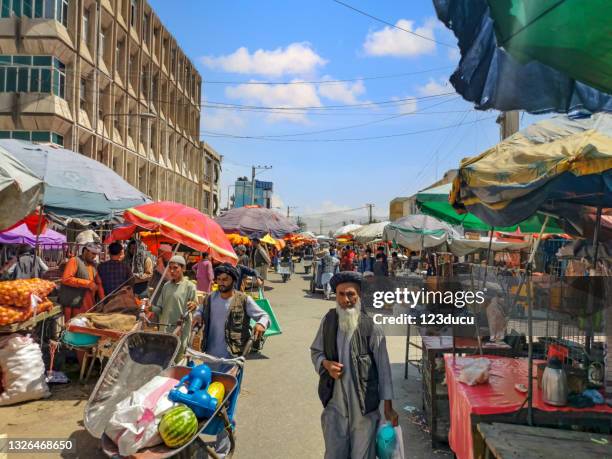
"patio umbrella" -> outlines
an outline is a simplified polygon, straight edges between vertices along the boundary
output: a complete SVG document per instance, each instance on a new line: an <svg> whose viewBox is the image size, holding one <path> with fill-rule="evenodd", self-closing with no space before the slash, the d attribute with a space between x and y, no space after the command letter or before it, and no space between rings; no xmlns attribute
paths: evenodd
<svg viewBox="0 0 612 459"><path fill-rule="evenodd" d="M43 192L43 183L35 173L15 157L5 150L0 147L0 229L5 229L12 226L34 212L42 200Z"/></svg>
<svg viewBox="0 0 612 459"><path fill-rule="evenodd" d="M610 46L610 37L612 33L612 24L610 20L610 0L566 0L553 2L521 0L489 0L490 12L495 24L496 37L499 44L521 63L536 60L545 64L597 89L612 94L612 46Z"/></svg>
<svg viewBox="0 0 612 459"><path fill-rule="evenodd" d="M491 230L491 226L472 213L468 212L458 213L456 209L450 204L449 199L453 184L449 183L419 191L416 195L416 202L421 212L433 216L454 226L462 226L465 230L474 231L487 231ZM541 229L544 217L540 214L536 214L515 225L502 227L493 227L495 231L513 232L519 230L523 233L538 233ZM550 218L546 228L546 233L553 234L563 234L565 231L557 221Z"/></svg>
<svg viewBox="0 0 612 459"><path fill-rule="evenodd" d="M42 203L44 213L63 219L78 219L88 221L98 221L109 220L119 215L126 209L150 201L148 197L128 183L112 170L101 163L78 153L61 148L48 145L40 145L18 140L0 140L0 150L5 158L11 157L22 163L43 182Z"/></svg>
<svg viewBox="0 0 612 459"><path fill-rule="evenodd" d="M536 123L506 139L478 156L463 160L453 184L450 202L460 212L468 210L489 224L496 226L515 225L539 211L554 215L569 221L576 226L576 220L585 219L588 214L595 213L598 207L607 208L612 207L612 115L600 113L586 119L575 120L562 115Z"/></svg>
<svg viewBox="0 0 612 459"><path fill-rule="evenodd" d="M550 1L496 0L433 0L438 17L457 36L461 57L458 67L449 79L453 87L466 100L474 103L478 110L496 109L501 111L524 110L533 113L544 113L553 112L566 113L583 108L591 112L612 111L612 96L575 79L589 73L588 83L594 80L590 77L601 73L589 67L580 68L582 75L565 73L565 66L559 71L540 61L519 61L505 49L507 45L512 45L511 32L504 33L504 42L498 42L495 28L500 26L495 22L489 5L495 5L493 12L496 18L502 17L500 11L507 11L511 2L521 21L512 18L511 27L502 27L517 32L520 26L528 25L527 18L534 18L529 27L537 26L540 19L535 21L536 12L552 6ZM609 11L598 20L605 22L600 31L580 29L570 32L566 29L549 33L549 43L554 40L562 46L566 44L565 35L571 40L578 34L605 36L604 40L597 45L597 53L610 44ZM556 1L553 6L566 5L555 9L573 12L575 16L590 14L601 6L601 1L581 2L579 8L576 1ZM538 57L547 53L551 54L549 62L563 60L558 49L553 51L549 49L538 52ZM569 49L564 56L572 53L572 60L567 62L567 66L577 67L578 54ZM599 63L598 68L611 66L608 58L604 63ZM528 14L523 6L530 3ZM599 83L598 88L607 87ZM593 4L586 8L585 3Z"/></svg>
<svg viewBox="0 0 612 459"><path fill-rule="evenodd" d="M392 241L397 244L412 250L421 250L428 248L437 247L445 243L452 232L452 228L447 224L433 217L421 214L412 214L394 221L386 226L383 233L383 239L387 241Z"/></svg>
<svg viewBox="0 0 612 459"><path fill-rule="evenodd" d="M0 232L0 244L26 244L35 248L37 241L39 246L50 247L60 247L67 242L66 236L59 233L51 229L47 229L38 236L38 242L36 234L31 231L25 223L22 224L10 230L6 231Z"/></svg>
<svg viewBox="0 0 612 459"><path fill-rule="evenodd" d="M354 231L362 227L362 225L356 224L349 224L339 228L334 232L333 237L338 238L342 236L350 235L352 231Z"/></svg>
<svg viewBox="0 0 612 459"><path fill-rule="evenodd" d="M361 227L351 232L355 240L359 243L366 243L381 239L385 228L390 222L388 221L384 221L382 222L372 223Z"/></svg>
<svg viewBox="0 0 612 459"><path fill-rule="evenodd" d="M223 228L226 233L237 233L252 238L256 237L261 238L268 234L275 238L282 238L284 235L298 231L299 227L288 219L270 209L254 206L243 207L231 209L214 220Z"/></svg>
<svg viewBox="0 0 612 459"><path fill-rule="evenodd" d="M158 232L174 241L185 245L195 250L209 252L211 257L220 262L228 262L235 265L237 261L237 257L228 239L223 230L214 220L195 209L175 202L161 201L127 209L123 215L126 221L134 224L134 231L139 227Z"/></svg>

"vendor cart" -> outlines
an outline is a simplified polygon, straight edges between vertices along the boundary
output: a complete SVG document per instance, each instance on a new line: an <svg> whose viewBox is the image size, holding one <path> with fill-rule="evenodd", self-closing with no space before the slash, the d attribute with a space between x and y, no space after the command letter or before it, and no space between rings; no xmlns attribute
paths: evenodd
<svg viewBox="0 0 612 459"><path fill-rule="evenodd" d="M89 433L96 438L101 438L102 450L110 457L118 457L118 448L104 432L106 426L113 414L118 403L156 376L163 376L180 379L191 371L190 367L173 365L179 346L179 340L175 334L135 331L124 336L118 344L95 387L85 408L84 424ZM190 457L197 452L205 452L214 458L218 457L211 445L211 440L226 429L230 444L230 450L226 457L231 457L235 446L233 417L240 389L243 371L244 357L233 359L220 359L188 349L187 356L207 363L231 367L227 372L212 371L212 381L223 383L225 390L224 398L211 417L200 421L198 430L189 441L179 448L171 449L163 444L141 450L131 457L138 458L166 458L181 453ZM251 341L245 347L245 354L249 352Z"/></svg>

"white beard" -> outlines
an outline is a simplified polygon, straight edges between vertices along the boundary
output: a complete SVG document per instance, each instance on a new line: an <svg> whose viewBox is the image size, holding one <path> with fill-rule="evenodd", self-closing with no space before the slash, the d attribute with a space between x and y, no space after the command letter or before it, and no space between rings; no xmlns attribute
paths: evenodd
<svg viewBox="0 0 612 459"><path fill-rule="evenodd" d="M358 300L354 307L345 309L338 304L336 306L336 310L338 315L339 323L339 328L345 335L350 336L356 329L358 325L361 312L361 304Z"/></svg>

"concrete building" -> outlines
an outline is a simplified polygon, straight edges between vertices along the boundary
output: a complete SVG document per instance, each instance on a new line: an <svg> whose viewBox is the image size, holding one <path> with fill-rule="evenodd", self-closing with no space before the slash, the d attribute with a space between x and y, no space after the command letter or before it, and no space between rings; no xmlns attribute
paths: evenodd
<svg viewBox="0 0 612 459"><path fill-rule="evenodd" d="M234 208L247 206L252 204L267 208L271 208L271 200L273 192L273 182L267 182L255 180L255 198L254 202L252 201L253 191L253 182L248 180L246 177L242 177L237 179L234 186L235 188L233 206Z"/></svg>
<svg viewBox="0 0 612 459"><path fill-rule="evenodd" d="M55 143L93 158L111 167L129 182L155 199L177 201L209 212L213 211L219 195L220 157L212 148L200 141L200 105L202 80L191 61L185 56L172 36L145 0L0 0L0 137Z"/></svg>

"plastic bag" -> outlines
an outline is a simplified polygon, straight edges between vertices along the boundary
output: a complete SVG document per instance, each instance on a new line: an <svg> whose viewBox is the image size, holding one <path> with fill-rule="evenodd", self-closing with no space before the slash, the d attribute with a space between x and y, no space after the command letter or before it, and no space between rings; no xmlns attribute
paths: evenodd
<svg viewBox="0 0 612 459"><path fill-rule="evenodd" d="M499 303L499 298L494 298L486 309L486 314L489 327L490 341L493 342L503 342L506 331L506 323L507 321L503 310Z"/></svg>
<svg viewBox="0 0 612 459"><path fill-rule="evenodd" d="M116 410L105 429L105 434L117 444L121 456L128 456L134 454L140 449L161 444L162 440L158 433L158 427L164 412L176 405L168 399L168 393L179 381L175 379L157 376L116 405Z"/></svg>
<svg viewBox="0 0 612 459"><path fill-rule="evenodd" d="M5 391L0 394L0 406L8 405L30 400L35 400L51 396L45 380L45 368L40 347L31 337L13 334L0 340L0 366L2 370L2 385Z"/></svg>
<svg viewBox="0 0 612 459"><path fill-rule="evenodd" d="M403 440L403 435L401 426L392 427L390 423L386 421L382 421L379 426L376 438L377 443L376 447L377 453L377 458L382 459L405 459ZM393 434L389 436L389 429L392 429Z"/></svg>
<svg viewBox="0 0 612 459"><path fill-rule="evenodd" d="M459 381L471 386L488 382L491 363L488 359L484 358L473 359L462 368L458 377Z"/></svg>

